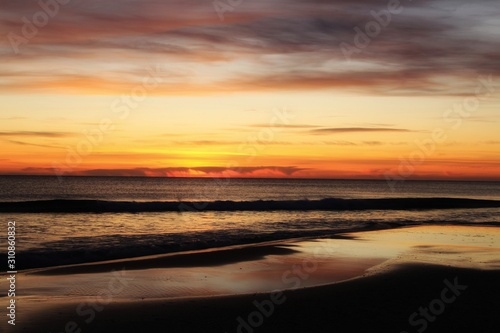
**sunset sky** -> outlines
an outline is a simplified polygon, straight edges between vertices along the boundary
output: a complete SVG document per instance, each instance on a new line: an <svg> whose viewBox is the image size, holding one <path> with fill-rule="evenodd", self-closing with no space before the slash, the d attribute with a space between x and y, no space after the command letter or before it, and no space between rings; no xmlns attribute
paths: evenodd
<svg viewBox="0 0 500 333"><path fill-rule="evenodd" d="M500 7L497 0L458 1L280 0L166 0L58 0L26 1L0 0L0 152L0 174L183 176L218 177L222 175L238 177L460 179L500 180Z"/></svg>

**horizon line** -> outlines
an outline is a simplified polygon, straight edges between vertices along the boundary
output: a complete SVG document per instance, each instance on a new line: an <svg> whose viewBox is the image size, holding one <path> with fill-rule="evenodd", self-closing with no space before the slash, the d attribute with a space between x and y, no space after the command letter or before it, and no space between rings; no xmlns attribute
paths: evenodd
<svg viewBox="0 0 500 333"><path fill-rule="evenodd" d="M129 175L74 175L28 174L4 174L0 173L0 177L45 177L68 178L127 178L176 179L224 179L247 180L314 180L357 181L391 181L382 177L372 178L318 178L312 177L308 178L300 177L217 177L209 176L205 177L195 176L165 176ZM491 179L483 178L410 178L399 180L399 182L412 181L461 182L500 182L500 177Z"/></svg>

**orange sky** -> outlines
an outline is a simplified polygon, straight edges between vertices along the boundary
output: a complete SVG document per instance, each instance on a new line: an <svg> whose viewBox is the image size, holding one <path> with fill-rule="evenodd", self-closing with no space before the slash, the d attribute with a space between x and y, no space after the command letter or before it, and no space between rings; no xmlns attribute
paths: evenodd
<svg viewBox="0 0 500 333"><path fill-rule="evenodd" d="M499 98L500 94L498 58L500 48L498 6L485 0L469 4L451 4L445 1L422 1L389 13L386 2L360 1L246 1L220 16L210 2L186 1L152 1L117 3L91 0L86 2L76 1L63 5L32 30L25 24L44 11L34 2L8 2L2 12L0 31L6 37L0 41L0 151L0 174L173 176L220 177L372 178L391 179L467 179L500 180ZM359 35L377 16L380 29L368 37Z"/></svg>

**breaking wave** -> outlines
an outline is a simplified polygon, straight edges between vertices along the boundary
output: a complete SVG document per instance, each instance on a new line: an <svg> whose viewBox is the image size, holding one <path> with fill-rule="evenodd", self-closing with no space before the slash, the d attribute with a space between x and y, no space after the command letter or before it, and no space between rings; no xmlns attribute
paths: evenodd
<svg viewBox="0 0 500 333"><path fill-rule="evenodd" d="M0 213L129 213L152 212L190 212L213 211L229 212L236 211L257 211L261 212L274 211L345 211L368 210L417 210L440 209L489 208L500 208L500 200L487 200L460 198L388 198L354 199L327 198L320 200L287 200L283 201L271 200L245 201L180 202L136 202L89 200L57 200L10 202L0 202Z"/></svg>

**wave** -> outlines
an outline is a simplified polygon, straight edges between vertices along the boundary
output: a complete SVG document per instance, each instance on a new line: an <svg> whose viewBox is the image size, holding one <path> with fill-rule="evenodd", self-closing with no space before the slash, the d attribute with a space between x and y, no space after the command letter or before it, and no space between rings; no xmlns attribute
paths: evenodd
<svg viewBox="0 0 500 333"><path fill-rule="evenodd" d="M483 208L500 208L500 201L462 198L387 198L353 199L328 198L319 200L285 200L281 201L271 200L245 201L180 202L136 202L89 200L57 200L10 202L0 202L0 213L129 213L152 212L172 212L235 211L333 211L378 210L417 210L440 209Z"/></svg>

